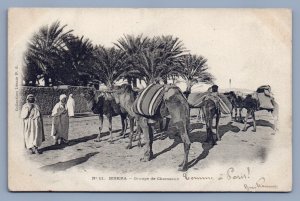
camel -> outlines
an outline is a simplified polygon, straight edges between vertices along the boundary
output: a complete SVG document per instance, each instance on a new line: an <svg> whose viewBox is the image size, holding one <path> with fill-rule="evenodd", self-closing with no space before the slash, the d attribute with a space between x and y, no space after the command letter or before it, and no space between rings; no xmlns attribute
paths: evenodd
<svg viewBox="0 0 300 201"><path fill-rule="evenodd" d="M242 98L241 96L237 96L233 91L230 92L225 94L231 102L233 107L236 111L238 108L239 112L240 120L243 124L244 122L244 127L242 131L246 131L247 129L247 122L250 116L253 120L253 132L256 132L256 126L255 111L257 111L266 110L272 114L274 120L274 124L273 129L276 130L276 128L278 117L278 104L273 100L274 109L268 109L262 108L260 107L260 103L257 96L257 92L250 94L247 95L246 98ZM242 118L241 112L243 108L244 109L248 110L247 111L244 121ZM235 116L235 121L236 119L236 114Z"/></svg>
<svg viewBox="0 0 300 201"><path fill-rule="evenodd" d="M144 162L152 160L154 157L152 148L153 140L153 131L152 124L156 121L161 121L165 117L170 115L174 125L178 130L184 145L184 157L182 162L179 166L178 171L186 171L188 167L188 155L190 147L191 142L189 138L189 127L190 121L189 116L189 106L187 100L182 93L178 87L174 85L163 85L163 96L159 108L154 115L150 116L145 116L141 114L136 113L133 109L135 103L134 92L131 86L126 84L119 88L115 94L123 98L118 100L120 100L120 104L124 106L130 115L130 116L134 115L137 121L138 125L141 129L144 134L145 142L145 148L144 155L140 160Z"/></svg>
<svg viewBox="0 0 300 201"><path fill-rule="evenodd" d="M243 97L237 95L232 91L228 92L223 94L228 98L228 99L231 103L232 104L231 115L231 119L235 121L237 121L237 116L239 112L239 121L243 121L242 120L241 112L243 108L243 103L242 105L243 99ZM233 111L235 111L234 119L233 117Z"/></svg>
<svg viewBox="0 0 300 201"><path fill-rule="evenodd" d="M215 118L216 122L215 129L216 127L216 132L217 140L221 140L218 132L219 122L219 121L221 114L220 105L219 107L218 98L215 96L219 96L215 93L219 90L217 85L214 85L208 89L207 92L203 93L197 93L195 97L192 98L189 102L190 108L199 108L199 115L201 115L200 110L203 114L206 126L207 135L206 142L212 141L213 145L217 144L215 139L214 139L212 130L213 126L213 119ZM189 98L190 93L185 93L187 99L188 98Z"/></svg>
<svg viewBox="0 0 300 201"><path fill-rule="evenodd" d="M217 139L219 142L220 138L218 130L219 125L219 121L221 114L220 109L216 102L213 100L209 98L205 100L204 101L202 109L204 116L206 127L207 135L206 142L212 141L213 145L217 144L216 143L215 139L214 139L212 130L213 126L213 120L215 117L216 121L216 125L215 126Z"/></svg>
<svg viewBox="0 0 300 201"><path fill-rule="evenodd" d="M134 127L134 122L137 117L136 118L137 115L133 112L132 107L132 102L134 102L138 94L138 92L134 91L129 84L123 84L120 88L119 90L115 90L112 94L117 104L121 106L127 112L130 123L130 130L129 139L130 139L129 143L126 148L127 149L131 149L134 135L134 130L133 125ZM141 141L141 130L138 124L137 125L137 130L136 130L138 138L138 147L140 147L142 146Z"/></svg>
<svg viewBox="0 0 300 201"><path fill-rule="evenodd" d="M97 137L96 142L100 142L101 140L101 133L103 125L103 118L104 114L108 119L109 123L109 131L110 135L109 142L113 144L112 129L112 117L118 116L119 115L121 116L122 130L120 134L120 136L126 137L125 136L125 135L127 128L127 119L128 114L125 109L119 106L116 102L113 96L108 92L102 92L98 98L93 90L90 90L86 93L82 94L87 101L88 105L95 114L99 114L99 119L100 123L99 128L99 133ZM130 121L130 129L134 128L133 127L133 123L134 122Z"/></svg>

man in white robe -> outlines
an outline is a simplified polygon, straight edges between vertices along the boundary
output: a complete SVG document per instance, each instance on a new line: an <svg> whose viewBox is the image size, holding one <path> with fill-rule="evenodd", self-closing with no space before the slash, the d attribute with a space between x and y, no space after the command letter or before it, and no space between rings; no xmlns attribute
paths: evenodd
<svg viewBox="0 0 300 201"><path fill-rule="evenodd" d="M52 135L55 141L55 145L60 144L68 144L68 138L69 122L69 118L67 109L66 104L67 100L67 96L65 94L61 94L59 98L60 100L54 107L52 111L52 115L51 116L53 117L52 122L51 137Z"/></svg>
<svg viewBox="0 0 300 201"><path fill-rule="evenodd" d="M73 94L70 94L67 102L67 108L69 117L74 117L75 111L75 100L73 98Z"/></svg>
<svg viewBox="0 0 300 201"><path fill-rule="evenodd" d="M41 154L40 150L38 149L41 145L44 140L45 140L43 124L42 117L39 106L38 105L34 103L35 99L34 95L31 94L26 97L26 102L23 106L21 112L21 117L23 120L23 135L24 139L25 147L26 148L30 150L32 154Z"/></svg>

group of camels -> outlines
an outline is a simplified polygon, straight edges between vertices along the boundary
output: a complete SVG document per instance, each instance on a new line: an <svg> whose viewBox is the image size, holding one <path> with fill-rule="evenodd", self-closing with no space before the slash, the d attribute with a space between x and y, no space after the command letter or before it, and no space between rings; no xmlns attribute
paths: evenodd
<svg viewBox="0 0 300 201"><path fill-rule="evenodd" d="M152 148L153 140L153 124L158 121L162 132L167 130L170 120L177 129L184 145L184 155L183 160L178 169L180 171L186 171L188 168L188 156L191 143L189 136L190 128L190 108L201 108L205 120L207 136L206 141L216 144L216 141L221 139L218 133L218 125L221 114L220 105L215 99L208 95L203 96L199 104L191 104L188 100L189 93L182 93L179 87L170 84L160 85L156 84L159 90L155 95L156 100L151 101L157 101L156 106L150 105L157 109L148 108L152 113L146 114L136 109L137 105L144 94L133 89L131 85L124 84L107 92L102 92L98 97L94 91L90 90L83 94L84 97L87 101L89 106L94 113L99 115L100 124L98 138L94 141L101 141L101 132L103 125L103 116L106 116L109 122L110 143L112 140L112 118L119 115L121 116L122 130L120 134L125 137L127 126L127 117L129 120L129 126L130 130L129 137L130 140L127 148L132 148L132 143L134 136L138 138L138 146L141 146L141 133L144 133L145 148L144 155L141 161L150 161L153 157L153 152ZM257 101L249 96L242 99L233 92L225 94L231 104L230 107L232 119L233 117L232 112L245 108L247 111L245 122L246 126L247 120L251 114L255 123L255 117L254 113L259 107ZM216 140L212 130L213 126L213 119L215 119L216 125ZM166 118L166 124L164 129L162 123L164 118ZM217 86L215 85L208 90L217 90ZM254 122L254 131L257 128ZM136 132L133 130L136 124ZM149 88L152 86L148 86L144 91Z"/></svg>

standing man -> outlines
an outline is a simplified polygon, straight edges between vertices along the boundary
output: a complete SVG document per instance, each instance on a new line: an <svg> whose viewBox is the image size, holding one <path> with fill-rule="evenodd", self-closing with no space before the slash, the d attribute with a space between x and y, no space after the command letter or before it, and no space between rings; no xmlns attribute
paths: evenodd
<svg viewBox="0 0 300 201"><path fill-rule="evenodd" d="M73 94L70 94L67 102L67 108L69 117L74 117L75 109L75 100L73 98Z"/></svg>
<svg viewBox="0 0 300 201"><path fill-rule="evenodd" d="M55 145L62 144L67 144L68 142L69 119L68 112L66 105L67 101L67 97L65 94L61 94L59 98L60 100L54 107L52 111L52 115L53 119L52 122L51 137L52 135L55 141Z"/></svg>
<svg viewBox="0 0 300 201"><path fill-rule="evenodd" d="M25 147L26 148L30 150L32 154L41 154L40 150L37 148L40 147L42 143L45 139L43 125L42 117L39 106L38 105L34 103L35 99L34 95L30 94L26 97L26 102L23 106L21 112L21 117L23 120L23 135L24 139Z"/></svg>

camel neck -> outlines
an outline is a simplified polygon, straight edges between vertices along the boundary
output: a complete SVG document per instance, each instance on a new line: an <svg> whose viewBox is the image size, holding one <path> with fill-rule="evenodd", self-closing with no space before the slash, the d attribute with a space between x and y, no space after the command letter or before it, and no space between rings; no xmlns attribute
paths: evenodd
<svg viewBox="0 0 300 201"><path fill-rule="evenodd" d="M133 94L125 94L123 98L121 99L120 104L132 117L134 114L132 108L135 100Z"/></svg>

